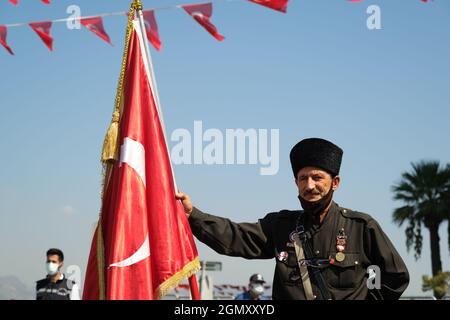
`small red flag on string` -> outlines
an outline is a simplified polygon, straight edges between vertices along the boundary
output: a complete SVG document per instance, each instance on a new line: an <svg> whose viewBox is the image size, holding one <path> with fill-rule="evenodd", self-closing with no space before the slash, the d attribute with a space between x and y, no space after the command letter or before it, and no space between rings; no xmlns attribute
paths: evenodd
<svg viewBox="0 0 450 320"><path fill-rule="evenodd" d="M15 5L18 5L18 2L20 1L16 0L10 0L8 1ZM42 0L40 1L46 4L50 4L50 0Z"/></svg>
<svg viewBox="0 0 450 320"><path fill-rule="evenodd" d="M285 13L287 12L288 0L247 0L249 1L266 7Z"/></svg>
<svg viewBox="0 0 450 320"><path fill-rule="evenodd" d="M154 11L152 10L144 10L146 11L142 11L144 19L146 31L146 35L148 40L154 47L157 51L161 51L161 42L159 36L157 23L155 17Z"/></svg>
<svg viewBox="0 0 450 320"><path fill-rule="evenodd" d="M210 21L212 14L212 3L205 3L207 4L189 5L182 6L185 11L201 25L214 37L219 41L224 40L224 36L220 35L217 30L217 29Z"/></svg>
<svg viewBox="0 0 450 320"><path fill-rule="evenodd" d="M53 48L52 46L53 42L53 38L50 35L50 30L52 25L52 21L48 21L44 22L40 22L32 23L29 24L31 28L35 31L51 52Z"/></svg>
<svg viewBox="0 0 450 320"><path fill-rule="evenodd" d="M12 55L14 55L13 51L11 49L7 43L6 39L7 37L7 27L5 26L0 26L0 44Z"/></svg>
<svg viewBox="0 0 450 320"><path fill-rule="evenodd" d="M113 45L112 44L108 35L105 30L103 25L102 18L100 17L95 17L91 18L84 18L80 19L80 23L84 26L89 30L94 33L105 41L111 45Z"/></svg>

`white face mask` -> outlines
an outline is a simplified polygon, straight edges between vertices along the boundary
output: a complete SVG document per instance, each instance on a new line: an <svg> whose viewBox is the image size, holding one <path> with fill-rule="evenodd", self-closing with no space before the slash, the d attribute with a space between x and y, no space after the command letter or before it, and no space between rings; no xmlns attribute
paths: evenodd
<svg viewBox="0 0 450 320"><path fill-rule="evenodd" d="M254 294L258 296L263 294L264 290L264 288L262 284L256 283L251 283L249 287L250 287L250 291Z"/></svg>
<svg viewBox="0 0 450 320"><path fill-rule="evenodd" d="M59 265L56 263L51 262L47 262L46 264L46 268L48 275L55 275L58 271L59 269Z"/></svg>

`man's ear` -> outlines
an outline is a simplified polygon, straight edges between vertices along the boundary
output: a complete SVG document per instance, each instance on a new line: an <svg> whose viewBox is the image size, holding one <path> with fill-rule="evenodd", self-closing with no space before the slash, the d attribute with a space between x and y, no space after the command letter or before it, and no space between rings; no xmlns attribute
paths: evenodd
<svg viewBox="0 0 450 320"><path fill-rule="evenodd" d="M64 262L61 262L60 266L59 267L60 270L63 266L64 264Z"/></svg>
<svg viewBox="0 0 450 320"><path fill-rule="evenodd" d="M338 175L332 179L332 190L335 191L339 188L340 184L340 176Z"/></svg>

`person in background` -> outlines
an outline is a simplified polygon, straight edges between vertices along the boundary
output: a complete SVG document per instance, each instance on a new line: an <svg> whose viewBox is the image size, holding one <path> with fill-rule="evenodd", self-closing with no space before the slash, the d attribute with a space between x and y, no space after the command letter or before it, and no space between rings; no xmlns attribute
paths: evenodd
<svg viewBox="0 0 450 320"><path fill-rule="evenodd" d="M61 271L60 271L63 265L64 255L60 249L52 248L46 252L46 267L47 277L36 282L36 300L80 300L79 290L78 286L74 281L67 279Z"/></svg>
<svg viewBox="0 0 450 320"><path fill-rule="evenodd" d="M250 278L249 283L248 290L236 296L235 300L269 300L269 298L268 297L263 295L264 293L264 285L265 281L262 275L260 274L253 274Z"/></svg>

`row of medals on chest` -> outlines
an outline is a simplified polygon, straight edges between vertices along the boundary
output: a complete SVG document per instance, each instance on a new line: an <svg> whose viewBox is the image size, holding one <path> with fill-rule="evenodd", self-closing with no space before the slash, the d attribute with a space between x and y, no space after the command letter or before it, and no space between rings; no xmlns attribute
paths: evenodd
<svg viewBox="0 0 450 320"><path fill-rule="evenodd" d="M344 228L340 228L338 235L336 237L336 253L334 259L330 254L329 261L330 265L335 263L335 261L342 262L344 261L346 257L344 252L346 247L347 240L347 236L345 233ZM286 251L282 251L277 255L277 259L283 262L287 260L288 256L288 254ZM294 241L295 232L294 230L289 237L291 241L288 245L292 246Z"/></svg>

